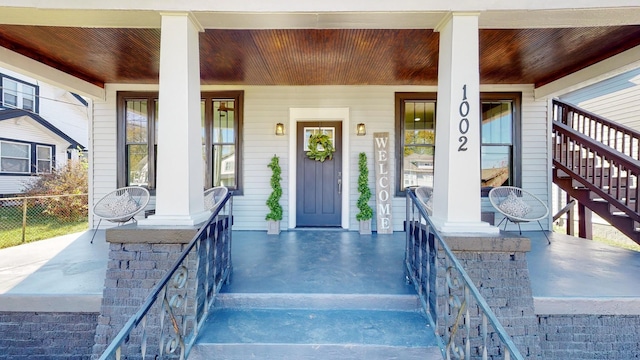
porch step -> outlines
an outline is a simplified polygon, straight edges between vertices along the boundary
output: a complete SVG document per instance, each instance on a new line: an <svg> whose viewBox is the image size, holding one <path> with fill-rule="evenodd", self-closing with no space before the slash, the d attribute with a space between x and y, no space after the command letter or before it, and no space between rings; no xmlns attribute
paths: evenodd
<svg viewBox="0 0 640 360"><path fill-rule="evenodd" d="M218 309L213 312L207 320L201 332L199 340L192 350L189 359L279 359L442 359L433 331L427 324L426 320L420 313L413 311L352 310L284 309Z"/></svg>
<svg viewBox="0 0 640 360"><path fill-rule="evenodd" d="M367 294L327 294L289 293L221 293L216 296L215 308L286 309L361 310L379 310L421 312L421 306L417 295Z"/></svg>
<svg viewBox="0 0 640 360"><path fill-rule="evenodd" d="M417 297L412 295L338 294L223 294L219 295L213 311L207 319L189 356L190 360L211 359L347 359L442 359L434 333L420 309Z"/></svg>

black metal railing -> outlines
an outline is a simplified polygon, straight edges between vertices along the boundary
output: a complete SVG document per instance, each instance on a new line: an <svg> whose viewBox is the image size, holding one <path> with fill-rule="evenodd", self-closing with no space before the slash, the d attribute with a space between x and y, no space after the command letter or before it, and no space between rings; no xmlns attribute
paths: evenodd
<svg viewBox="0 0 640 360"><path fill-rule="evenodd" d="M449 247L437 231L423 206L419 203L413 190L408 189L406 209L406 252L405 263L408 280L414 285L431 326L435 329L444 359L468 359L472 358L493 359L524 359L514 343Z"/></svg>
<svg viewBox="0 0 640 360"><path fill-rule="evenodd" d="M231 270L232 198L228 193L220 206L215 209L205 225L201 227L195 236L185 248L173 266L152 290L139 309L126 323L103 353L99 359L143 358L167 358L186 359L222 285L229 280Z"/></svg>

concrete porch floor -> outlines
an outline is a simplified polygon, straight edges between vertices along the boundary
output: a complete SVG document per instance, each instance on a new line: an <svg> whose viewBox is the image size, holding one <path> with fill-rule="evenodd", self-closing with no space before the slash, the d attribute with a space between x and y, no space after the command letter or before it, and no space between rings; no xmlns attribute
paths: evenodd
<svg viewBox="0 0 640 360"><path fill-rule="evenodd" d="M413 288L404 284L403 264L405 232L396 232L392 235L378 235L362 236L352 231L335 231L305 230L283 232L278 236L268 236L262 231L233 231L233 282L223 291L234 292L258 292L266 290L270 292L344 293L355 294L373 292L384 294L409 294ZM540 231L522 233L531 239L532 250L527 256L537 314L574 313L640 314L640 280L636 277L640 270L640 252L611 247L606 245L557 233L547 233L553 243L549 246ZM94 244L90 244L92 231L74 234L0 250L0 311L66 311L99 312L109 247L104 238L104 230L98 230Z"/></svg>

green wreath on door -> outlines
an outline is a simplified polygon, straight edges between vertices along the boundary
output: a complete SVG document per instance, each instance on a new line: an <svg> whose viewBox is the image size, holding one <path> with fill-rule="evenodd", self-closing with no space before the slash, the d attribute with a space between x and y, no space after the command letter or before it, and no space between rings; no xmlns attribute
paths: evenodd
<svg viewBox="0 0 640 360"><path fill-rule="evenodd" d="M323 162L327 159L331 160L335 151L333 144L330 137L325 134L318 133L310 136L308 142L308 150L306 154L310 159L318 161Z"/></svg>

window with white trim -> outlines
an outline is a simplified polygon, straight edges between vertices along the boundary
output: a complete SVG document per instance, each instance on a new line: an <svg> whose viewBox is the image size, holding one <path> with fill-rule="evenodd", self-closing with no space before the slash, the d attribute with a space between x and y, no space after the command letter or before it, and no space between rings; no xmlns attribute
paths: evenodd
<svg viewBox="0 0 640 360"><path fill-rule="evenodd" d="M30 154L30 145L26 144L6 141L0 141L0 172L7 173L30 173L30 165L31 161Z"/></svg>
<svg viewBox="0 0 640 360"><path fill-rule="evenodd" d="M37 173L41 174L44 173L51 173L53 166L53 158L52 149L50 146L36 145L36 155Z"/></svg>
<svg viewBox="0 0 640 360"><path fill-rule="evenodd" d="M37 87L27 83L19 81L19 80L3 76L2 81L1 103L3 107L21 109L33 112L37 112Z"/></svg>

